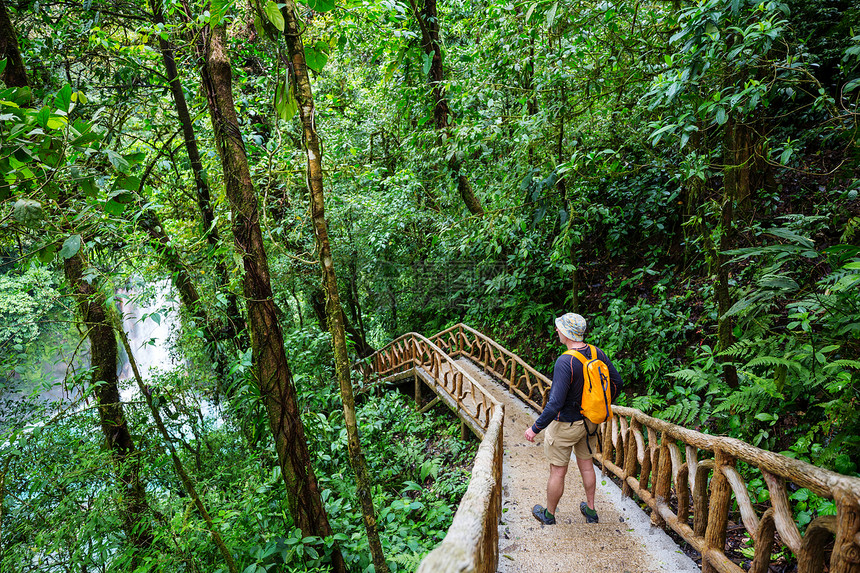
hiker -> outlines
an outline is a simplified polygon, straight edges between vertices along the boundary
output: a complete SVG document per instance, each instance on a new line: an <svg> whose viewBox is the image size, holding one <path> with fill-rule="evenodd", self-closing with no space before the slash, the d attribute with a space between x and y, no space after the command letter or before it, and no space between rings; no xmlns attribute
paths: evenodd
<svg viewBox="0 0 860 573"><path fill-rule="evenodd" d="M549 398L542 413L532 427L526 430L525 439L533 443L536 435L545 429L544 452L550 464L550 473L547 485L547 506L534 505L533 514L542 524L551 525L556 523L554 514L565 487L565 479L572 450L575 455L582 479L587 501L580 504L580 510L588 523L598 523L598 517L594 502L596 479L592 458L597 446L597 436L596 425L585 419L580 409L583 391L584 377L583 362L569 352L560 356L555 362ZM554 320L559 340L570 351L580 352L587 359L600 358L608 368L612 399L616 397L622 383L620 375L602 350L584 343L583 338L587 324L583 317L574 313L568 313ZM590 348L594 348L597 356L591 356Z"/></svg>

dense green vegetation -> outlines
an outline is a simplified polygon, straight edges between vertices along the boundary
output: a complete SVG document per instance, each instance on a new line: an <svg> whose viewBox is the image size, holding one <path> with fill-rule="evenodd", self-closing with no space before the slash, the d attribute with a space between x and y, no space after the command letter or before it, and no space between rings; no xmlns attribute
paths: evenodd
<svg viewBox="0 0 860 573"><path fill-rule="evenodd" d="M648 2L347 1L309 0L296 8L315 103L314 127L320 138L329 235L352 359L365 355L406 331L433 333L461 321L481 330L547 373L557 353L551 318L573 310L590 319L590 340L605 349L625 379L621 402L690 428L727 435L847 474L857 474L860 450L860 149L857 145L860 89L860 4L856 0ZM358 497L325 309L332 292L322 281L307 172L305 101L287 39L291 2L41 2L0 0L0 400L0 568L4 571L227 571L214 529L242 571L298 571L333 565L337 546L349 571L373 568ZM463 443L443 409L419 416L403 397L367 387L355 376L358 421L384 551L391 570L410 570L442 536L465 486L475 444ZM244 220L229 190L237 173L222 163L230 137L243 146L273 291L312 466L333 534L323 540L300 530L292 490L285 492L282 442L274 442L257 332L251 316ZM159 301L166 288L173 302L148 312L142 322L174 321L169 350L181 367L147 377L143 395L126 382L124 412L106 425L108 375L87 361L99 324L114 328L128 300ZM219 124L217 61L207 51L224 29L238 129ZM801 489L793 497L799 523L834 507ZM211 525L177 472L177 462L191 476ZM61 405L38 397L64 390L74 399ZM157 431L159 411L171 440Z"/></svg>

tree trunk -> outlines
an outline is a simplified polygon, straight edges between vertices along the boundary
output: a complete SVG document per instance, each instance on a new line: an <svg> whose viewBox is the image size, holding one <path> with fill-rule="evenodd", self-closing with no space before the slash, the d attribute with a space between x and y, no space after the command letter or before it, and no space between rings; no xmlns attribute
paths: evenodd
<svg viewBox="0 0 860 573"><path fill-rule="evenodd" d="M236 296L228 288L229 282L226 263L223 256L217 254L221 241L215 221L211 200L211 193L200 155L192 120L178 75L173 46L159 34L158 39L170 89L183 133L185 145L194 177L196 189L196 200L202 221L202 232L210 248L214 261L218 287L227 293L226 323L219 337L221 340L234 339L242 351L248 346L244 336L236 337L247 330L244 321L239 312ZM164 25L164 20L160 1L152 1L151 5L154 23Z"/></svg>
<svg viewBox="0 0 860 573"><path fill-rule="evenodd" d="M364 337L363 332L352 325L345 315L341 312L341 319L344 325L345 331L354 345L356 353L360 358L364 358L373 354L377 350L369 344ZM327 315L326 292L321 289L314 291L311 297L311 304L318 321L321 330L325 331L329 329Z"/></svg>
<svg viewBox="0 0 860 573"><path fill-rule="evenodd" d="M64 262L65 275L79 309L82 329L89 337L92 374L91 383L97 385L95 392L102 431L105 437L107 447L115 464L117 476L122 485L121 496L125 503L124 514L122 518L123 528L134 552L132 563L136 562L138 553L150 547L153 541L151 527L146 518L149 511L144 484L139 474L140 462L125 418L118 387L117 366L117 343L105 296L95 285L83 279L86 264L81 254L77 253Z"/></svg>
<svg viewBox="0 0 860 573"><path fill-rule="evenodd" d="M360 444L345 336L344 315L340 302L337 282L324 212L324 198L322 161L319 138L314 125L314 102L306 64L300 26L296 16L296 7L293 0L287 0L282 11L285 21L285 33L296 89L296 97L303 128L303 138L307 153L307 180L310 193L311 213L326 294L326 312L334 350L336 372L343 404L351 465L356 476L357 493L361 506L375 571L379 573L387 573L388 569L381 546L371 493L371 483Z"/></svg>
<svg viewBox="0 0 860 573"><path fill-rule="evenodd" d="M264 399L287 492L288 503L293 520L306 536L328 537L332 534L311 463L290 370L284 350L283 334L278 319L278 310L273 299L267 257L259 224L258 204L237 119L232 92L232 71L225 45L226 39L225 29L223 25L201 31L201 41L197 45L202 61L201 74L223 172L226 192L233 215L233 232L237 249L242 255L244 269L243 286L251 338L253 371ZM340 572L347 570L340 551L336 546L332 554L334 570ZM187 16L192 20L191 13L186 6Z"/></svg>
<svg viewBox="0 0 860 573"><path fill-rule="evenodd" d="M424 6L419 10L415 0L410 0L411 7L422 34L422 47L427 55L431 57L431 65L428 74L428 81L431 87L434 101L434 124L436 129L440 134L444 133L450 140L451 132L452 115L444 89L444 78L441 49L439 41L439 23L436 0L424 0ZM462 158L455 150L448 161L448 166L456 180L461 197L470 213L477 215L483 215L484 211L466 174L462 172Z"/></svg>
<svg viewBox="0 0 860 573"><path fill-rule="evenodd" d="M734 323L733 318L724 316L734 303L729 284L728 256L721 253L734 248L734 204L744 198L749 199L749 156L743 157L749 151L746 142L748 138L745 128L730 117L725 126L723 151L724 159L724 193L721 214L721 222L722 232L715 257L717 262L717 278L715 289L718 305L718 327L719 347L721 352L729 348L736 340L733 331ZM724 362L722 366L725 381L732 388L737 388L739 383L735 366Z"/></svg>
<svg viewBox="0 0 860 573"><path fill-rule="evenodd" d="M0 59L7 59L7 64L0 79L9 87L29 87L29 82L20 51L17 39L18 38L10 19L5 4L5 0L0 0Z"/></svg>

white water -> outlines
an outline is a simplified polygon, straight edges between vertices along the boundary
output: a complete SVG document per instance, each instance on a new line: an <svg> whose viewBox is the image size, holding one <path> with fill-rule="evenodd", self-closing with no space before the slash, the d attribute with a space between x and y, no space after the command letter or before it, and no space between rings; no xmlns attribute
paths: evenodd
<svg viewBox="0 0 860 573"><path fill-rule="evenodd" d="M118 291L118 306L123 318L123 327L127 336L140 373L144 380L158 371L166 372L175 369L178 365L174 360L170 339L173 325L177 322L177 304L169 298L170 286L169 281L160 281L156 286L156 292L153 302L141 305L135 299L132 293ZM123 360L117 372L121 381L133 379L133 372L127 356L122 352ZM124 394L123 399L128 399Z"/></svg>

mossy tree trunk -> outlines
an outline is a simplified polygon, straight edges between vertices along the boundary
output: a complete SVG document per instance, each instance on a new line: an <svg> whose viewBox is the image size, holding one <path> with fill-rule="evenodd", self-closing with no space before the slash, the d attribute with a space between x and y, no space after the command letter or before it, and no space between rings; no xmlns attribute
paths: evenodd
<svg viewBox="0 0 860 573"><path fill-rule="evenodd" d="M286 488L289 508L294 521L304 534L323 538L331 536L332 532L313 470L298 406L296 392L284 348L283 334L278 318L279 313L273 298L268 262L259 221L258 204L238 123L232 92L232 70L227 51L225 28L221 25L201 30L201 42L197 44L201 60L201 74L222 167L226 192L233 215L233 231L236 248L242 255L244 269L243 284L251 340L253 371L265 403ZM341 572L347 570L339 549L335 546L332 554L334 571ZM189 21L195 20L186 6Z"/></svg>
<svg viewBox="0 0 860 573"><path fill-rule="evenodd" d="M379 573L387 573L388 569L381 546L371 492L371 483L360 442L356 417L354 398L350 374L351 370L347 352L344 315L340 301L337 281L325 218L322 158L319 139L314 122L314 101L306 63L300 25L296 16L296 7L293 0L287 0L282 11L285 22L285 33L295 86L295 93L303 129L303 139L307 154L307 182L310 193L312 219L326 296L326 314L334 350L336 372L343 404L350 460L357 481L357 492L361 507L375 571Z"/></svg>
<svg viewBox="0 0 860 573"><path fill-rule="evenodd" d="M121 485L121 498L124 503L122 527L132 549L132 570L136 566L138 554L152 546L153 534L148 518L150 512L146 497L145 484L140 474L140 460L131 435L120 398L117 371L117 342L105 296L94 283L83 279L87 264L82 254L79 252L64 261L64 272L80 314L80 324L89 341L92 373L90 383L96 385L95 393L100 423L106 446L114 463L116 474Z"/></svg>
<svg viewBox="0 0 860 573"><path fill-rule="evenodd" d="M431 59L431 64L428 73L428 83L430 84L434 102L434 123L436 131L450 139L451 133L452 114L445 93L443 62L440 44L440 27L436 0L424 0L423 6L419 8L415 0L410 0L412 11L422 33L422 47L424 51ZM458 190L469 212L476 215L483 215L484 211L480 201L475 194L468 177L462 167L463 159L458 151L454 151L448 161L448 167L457 181Z"/></svg>

